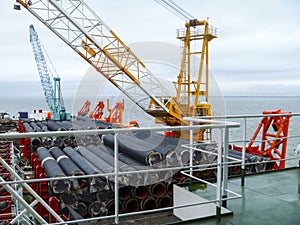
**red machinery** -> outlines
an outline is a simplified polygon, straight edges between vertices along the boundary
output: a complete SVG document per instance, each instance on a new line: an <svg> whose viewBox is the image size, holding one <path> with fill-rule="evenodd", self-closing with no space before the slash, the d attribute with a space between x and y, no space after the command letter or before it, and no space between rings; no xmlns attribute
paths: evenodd
<svg viewBox="0 0 300 225"><path fill-rule="evenodd" d="M283 112L279 109L274 111L264 111L263 114L265 115L270 114L270 115L263 117L253 136L250 141L246 147L246 152L255 155L268 157L271 160L281 160L274 163L274 169L281 169L285 168L285 161L287 141L290 116L290 112ZM262 131L261 136L262 140L260 145L253 145L258 136L261 130ZM234 145L233 149L238 151L242 151L242 147ZM272 116L272 114L278 114L278 116ZM271 124L273 129L272 131L270 128Z"/></svg>
<svg viewBox="0 0 300 225"><path fill-rule="evenodd" d="M106 118L107 122L115 124L118 123L118 124L122 124L123 120L122 115L123 115L124 107L124 101L122 102L117 102L114 108L112 110L109 106L109 100L108 102L108 106L109 116Z"/></svg>
<svg viewBox="0 0 300 225"><path fill-rule="evenodd" d="M83 116L88 115L88 114L90 110L90 108L91 102L87 100L81 108L79 112L78 111L78 116Z"/></svg>
<svg viewBox="0 0 300 225"><path fill-rule="evenodd" d="M102 115L103 117L103 110L105 106L103 102L104 101L99 101L95 108L89 115L89 117L95 120L103 120Z"/></svg>
<svg viewBox="0 0 300 225"><path fill-rule="evenodd" d="M107 102L109 115L105 118L102 118L103 114L103 110L105 106L103 102L104 101L99 101L97 105L94 110L90 113L89 117L95 120L100 120L111 123L116 124L121 124L123 123L123 119L122 117L124 109L124 102L117 102L114 108L111 109L109 106L109 99Z"/></svg>

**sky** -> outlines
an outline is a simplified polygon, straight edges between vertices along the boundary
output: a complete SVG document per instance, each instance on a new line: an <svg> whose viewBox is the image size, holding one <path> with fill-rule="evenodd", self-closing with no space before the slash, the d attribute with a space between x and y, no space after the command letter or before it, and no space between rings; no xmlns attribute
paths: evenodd
<svg viewBox="0 0 300 225"><path fill-rule="evenodd" d="M210 73L215 79L223 95L228 96L300 96L300 2L296 0L254 0L250 1L228 0L224 1L218 0L205 1L201 0L173 0L179 5L199 20L209 18L209 23L218 29L217 32L218 38L210 42ZM29 40L29 25L33 24L56 70L62 78L62 86L64 96L73 98L82 79L91 66L79 56L42 24L24 8L20 11L13 10L14 0L0 0L1 45L0 66L0 98L28 98L42 95L42 90L37 70ZM172 14L153 0L96 0L86 0L86 2L111 29L129 46L141 42L162 42L178 46L180 42L176 38L176 29L184 26L184 21ZM174 81L178 75L174 74Z"/></svg>

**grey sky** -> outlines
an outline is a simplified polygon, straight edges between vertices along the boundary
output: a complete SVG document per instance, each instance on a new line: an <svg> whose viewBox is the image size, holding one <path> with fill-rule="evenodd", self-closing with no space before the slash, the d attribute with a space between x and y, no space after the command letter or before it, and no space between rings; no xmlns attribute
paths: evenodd
<svg viewBox="0 0 300 225"><path fill-rule="evenodd" d="M225 95L287 95L300 96L300 78L299 74L300 68L300 2L296 0L254 0L250 1L230 0L223 1L219 0L204 1L200 0L176 0L177 3L199 19L205 19L209 16L209 22L218 29L218 38L210 42L210 71L214 76ZM26 10L17 11L13 10L14 0L2 0L0 3L1 47L0 74L1 78L0 87L2 97L42 95L40 82L29 41L29 24L34 25L56 69L61 76L64 95L73 96L80 80L90 66ZM179 41L175 37L177 28L183 27L184 22L156 3L152 0L116 0L112 1L104 0L85 0L88 4L126 44L145 41L160 41L179 45Z"/></svg>

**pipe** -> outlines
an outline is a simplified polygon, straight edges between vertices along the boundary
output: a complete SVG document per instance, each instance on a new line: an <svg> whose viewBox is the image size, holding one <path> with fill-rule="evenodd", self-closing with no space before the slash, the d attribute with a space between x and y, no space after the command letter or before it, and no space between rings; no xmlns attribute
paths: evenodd
<svg viewBox="0 0 300 225"><path fill-rule="evenodd" d="M31 123L30 121L30 126L33 128L34 132L42 132L42 130L33 120Z"/></svg>
<svg viewBox="0 0 300 225"><path fill-rule="evenodd" d="M40 127L42 132L48 132L49 131L47 127L43 122L39 121L38 122L37 120L36 125Z"/></svg>
<svg viewBox="0 0 300 225"><path fill-rule="evenodd" d="M178 181L184 178L185 177L181 172L180 170L174 174L173 178L177 181Z"/></svg>
<svg viewBox="0 0 300 225"><path fill-rule="evenodd" d="M250 162L250 157L254 155L247 153L245 153L245 164L246 162L245 169L246 173L248 174L252 173L253 169L253 165L248 165L250 164L246 165ZM228 156L242 160L242 152L241 152L234 150L228 150Z"/></svg>
<svg viewBox="0 0 300 225"><path fill-rule="evenodd" d="M24 125L25 130L27 133L30 132L34 132L34 130L30 125L28 122L23 122L23 127Z"/></svg>
<svg viewBox="0 0 300 225"><path fill-rule="evenodd" d="M139 186L135 187L132 187L132 196L136 197L138 199L143 199L148 196L149 192L148 187L146 186Z"/></svg>
<svg viewBox="0 0 300 225"><path fill-rule="evenodd" d="M63 126L59 125L56 121L49 120L51 121L47 121L46 125L48 129L48 130L52 131L56 131L61 130L59 129Z"/></svg>
<svg viewBox="0 0 300 225"><path fill-rule="evenodd" d="M138 212L140 207L139 201L137 199L133 198L130 198L128 199L123 202L123 206L124 212L130 213L134 212Z"/></svg>
<svg viewBox="0 0 300 225"><path fill-rule="evenodd" d="M83 146L77 146L74 150L81 154L82 157L86 159L91 166L95 169L97 173L110 173L114 171L114 170L113 166L112 166L102 159L96 155L92 153L91 152L90 150ZM106 179L112 180L114 179L113 176L108 176L110 177L106 177Z"/></svg>
<svg viewBox="0 0 300 225"><path fill-rule="evenodd" d="M78 176L85 175L83 171L65 154L62 150L55 146L51 148L50 147L49 151L51 154L56 160L56 161L60 167L61 167L68 176ZM87 186L87 182L86 179L82 178L78 178L79 186L76 185L78 185L76 181L77 180L72 180L73 188L78 189Z"/></svg>
<svg viewBox="0 0 300 225"><path fill-rule="evenodd" d="M87 189L89 188L86 188L82 189L81 193L78 194L78 200L82 201L86 203L90 203L94 202L97 198L97 192L91 192Z"/></svg>
<svg viewBox="0 0 300 225"><path fill-rule="evenodd" d="M155 209L159 206L158 205L154 197L147 197L145 198L141 201L140 206L142 210L150 210Z"/></svg>
<svg viewBox="0 0 300 225"><path fill-rule="evenodd" d="M149 149L147 145L145 145L145 142L136 138L134 139L128 138L128 135L120 134L119 133L118 138L119 150L125 154L129 155L129 156L134 158L139 161L151 166L161 162L162 158L162 155L158 152L153 149ZM112 148L114 148L114 135L110 134L105 134L107 135L102 135L103 141L104 144Z"/></svg>
<svg viewBox="0 0 300 225"><path fill-rule="evenodd" d="M72 121L62 121L61 123L62 127L63 127L67 130L70 130L72 127Z"/></svg>
<svg viewBox="0 0 300 225"><path fill-rule="evenodd" d="M91 143L91 139L90 136L86 135L83 135L79 136L75 136L74 138L77 145L87 146L88 145Z"/></svg>
<svg viewBox="0 0 300 225"><path fill-rule="evenodd" d="M197 175L201 178L206 178L206 179L214 176L214 173L215 169L210 169L208 166L207 169L199 171L199 175Z"/></svg>
<svg viewBox="0 0 300 225"><path fill-rule="evenodd" d="M176 166L180 165L180 161L175 150L174 149L177 147L173 146L168 146L168 148L174 148L172 149L174 150L169 150L165 152L166 165L169 166Z"/></svg>
<svg viewBox="0 0 300 225"><path fill-rule="evenodd" d="M172 182L171 182L167 183L167 185L166 190L168 195L171 196L173 195L173 187L174 183Z"/></svg>
<svg viewBox="0 0 300 225"><path fill-rule="evenodd" d="M150 195L152 195L154 197L159 198L165 195L166 191L166 184L165 184L161 182L159 183L157 183L150 185L149 190Z"/></svg>
<svg viewBox="0 0 300 225"><path fill-rule="evenodd" d="M128 199L131 195L131 187L129 186L122 186L124 187L120 187L119 192L119 198L120 200L124 200Z"/></svg>
<svg viewBox="0 0 300 225"><path fill-rule="evenodd" d="M88 213L88 209L87 205L83 202L78 202L78 204L75 204L77 205L72 207L83 217L85 217Z"/></svg>
<svg viewBox="0 0 300 225"><path fill-rule="evenodd" d="M63 144L65 147L69 146L73 147L71 146L74 146L75 140L74 142L74 137L69 136L65 136L64 138L63 136Z"/></svg>
<svg viewBox="0 0 300 225"><path fill-rule="evenodd" d="M53 140L53 146L62 147L63 147L63 137L61 137L57 136L59 137L54 137Z"/></svg>
<svg viewBox="0 0 300 225"><path fill-rule="evenodd" d="M51 178L54 177L65 177L65 173L57 163L55 159L52 156L47 149L43 147L39 147L37 150L37 154L43 168L47 176ZM50 181L50 184L55 194L56 193L62 193L70 190L70 182L66 180L56 180L54 181Z"/></svg>
<svg viewBox="0 0 300 225"><path fill-rule="evenodd" d="M88 206L88 214L92 217L97 217L106 216L108 214L108 210L106 205L105 202L97 201L96 201L92 203Z"/></svg>
<svg viewBox="0 0 300 225"><path fill-rule="evenodd" d="M95 121L95 123L98 129L103 129L116 128L116 125L108 122L100 121L96 120L98 121Z"/></svg>
<svg viewBox="0 0 300 225"><path fill-rule="evenodd" d="M114 215L115 213L115 199L111 199L107 201L107 203L108 215ZM119 208L118 206L119 210L120 215L123 211L123 206L119 200Z"/></svg>
<svg viewBox="0 0 300 225"><path fill-rule="evenodd" d="M170 196L166 195L158 199L158 207L160 208L164 208L173 206L173 200Z"/></svg>
<svg viewBox="0 0 300 225"><path fill-rule="evenodd" d="M74 148L69 147L65 147L63 150L66 155L70 157L77 166L84 171L84 173L88 175L97 174L97 171L92 168L90 164L87 162L83 156L74 150ZM106 179L103 177L92 177L94 178L90 178L89 182L90 186L91 186L90 191L93 192L104 189L107 183Z"/></svg>
<svg viewBox="0 0 300 225"><path fill-rule="evenodd" d="M158 177L157 182L162 182L166 182L172 180L172 178L175 172L172 170L162 170L164 171L160 171L156 172L156 173ZM152 182L152 183L156 183L156 182Z"/></svg>
<svg viewBox="0 0 300 225"><path fill-rule="evenodd" d="M37 149L37 148L41 147L42 143L40 138L32 138L31 141L31 145L33 149Z"/></svg>
<svg viewBox="0 0 300 225"><path fill-rule="evenodd" d="M67 206L76 205L78 200L78 199L76 194L71 192L64 192L66 193L61 193L59 197L62 202Z"/></svg>
<svg viewBox="0 0 300 225"><path fill-rule="evenodd" d="M188 149L180 149L182 150L178 151L178 156L180 160L180 162L182 166L186 166L189 165L190 159L190 150ZM199 157L199 154L194 153L198 151L193 151L193 158L195 161L196 157Z"/></svg>
<svg viewBox="0 0 300 225"><path fill-rule="evenodd" d="M108 200L113 198L114 194L114 193L111 188L108 190L103 190L96 193L97 199L100 201L104 202L108 201Z"/></svg>
<svg viewBox="0 0 300 225"><path fill-rule="evenodd" d="M42 137L41 141L43 146L47 148L51 148L53 145L53 139L50 137Z"/></svg>
<svg viewBox="0 0 300 225"><path fill-rule="evenodd" d="M81 154L80 154L71 147L65 147L63 150L63 151L67 156L71 158L74 163L86 174L88 175L97 174L96 170L94 170L91 166ZM94 178L90 178L88 183L91 185L90 191L94 192L98 190L103 190L107 184L107 182L105 178L103 177L92 177Z"/></svg>
<svg viewBox="0 0 300 225"><path fill-rule="evenodd" d="M149 132L139 132L133 133L134 137L135 137L144 141L152 145L153 147L156 146L155 149L163 155L165 159L167 157L167 153L171 150L175 151L177 153L183 149L181 145L185 144L189 144L190 143L186 140L169 136L167 136L157 133L151 133L151 131L147 131Z"/></svg>
<svg viewBox="0 0 300 225"><path fill-rule="evenodd" d="M113 171L113 167L105 161L98 156L92 153L90 150L83 146L78 146L73 149L78 152L84 158L95 168L97 169L97 172L108 173L114 172Z"/></svg>
<svg viewBox="0 0 300 225"><path fill-rule="evenodd" d="M109 151L106 146L102 145L94 146L96 145L89 145L87 148L93 153L108 163L112 166L114 166L114 157L110 154L108 153ZM140 174L134 173L132 174L128 174L122 175L122 179L125 184L125 185L129 185L134 186L139 185L139 180L140 182L139 175ZM124 172L132 171L136 171L137 169L124 163L120 161L118 162L119 170L119 171Z"/></svg>

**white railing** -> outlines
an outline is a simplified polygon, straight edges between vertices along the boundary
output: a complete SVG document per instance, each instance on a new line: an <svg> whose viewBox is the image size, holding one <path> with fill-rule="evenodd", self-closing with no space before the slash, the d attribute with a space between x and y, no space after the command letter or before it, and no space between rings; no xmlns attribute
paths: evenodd
<svg viewBox="0 0 300 225"><path fill-rule="evenodd" d="M217 218L220 219L221 207L224 201L240 197L240 195L227 189L227 172L228 163L223 163L226 159L227 151L228 135L229 129L241 126L237 123L223 121L205 120L202 119L197 121L205 122L205 125L178 126L174 127L121 128L123 129L87 130L64 131L50 132L22 133L12 133L0 134L0 140L27 138L53 136L51 137L64 136L97 135L100 135L110 133L114 134L116 143L118 142L118 134L130 132L134 132L151 131L151 132L160 131L190 130L191 135L194 131L205 129L209 129L218 130L220 134L218 142L218 152L217 154L218 162L214 164L217 168L218 173L216 184L209 183L213 186L216 186L217 190L216 199L202 202L184 205L179 205L170 207L151 210L151 212L157 212L203 204L211 203L215 203L217 208L216 213ZM103 216L86 219L67 221L62 221L54 211L40 198L37 195L28 184L33 182L48 181L62 179L74 179L74 177L52 178L24 180L11 168L7 165L5 161L1 159L0 163L9 170L11 174L16 180L8 181L1 180L0 184L10 191L11 195L21 203L25 209L21 213L17 213L15 218L20 219L21 216L28 212L41 223L46 224L44 219L40 215L36 214L33 208L36 203L40 202L50 213L56 217L59 222L51 224L65 224L76 223L84 221L91 221L112 218L114 218L115 224L119 224L119 218L125 216L143 214L147 211L142 211L131 213L126 213L120 214L118 206L119 204L119 176L132 173L155 172L159 171L182 170L182 173L194 179L199 180L192 176L188 171L195 169L203 168L204 165L193 165L192 160L189 166L179 166L164 168L152 169L154 168L140 171L120 172L118 169L118 156L119 152L118 145L115 144L114 153L115 160L114 165L114 172L110 173L80 176L76 176L76 178L86 177L110 176L114 176L115 204L115 215ZM10 189L11 184L20 184L30 192L34 196L36 200L32 203L30 205L22 200L18 194ZM190 156L193 150L194 151L192 146L187 146L190 150ZM227 192L233 194L233 197L227 197ZM193 143L192 135L190 143ZM206 166L211 166L211 164Z"/></svg>
<svg viewBox="0 0 300 225"><path fill-rule="evenodd" d="M286 168L291 168L300 167L300 149L298 149L298 152L296 151L297 147L300 143L299 139L300 137L300 128L297 124L300 124L300 113L284 113L280 114L257 114L235 115L211 116L206 118L218 120L228 120L237 122L241 124L240 129L235 129L235 133L232 134L231 132L228 134L234 136L234 139L229 138L229 144L240 144L242 147L242 159L241 166L242 170L241 177L241 185L244 186L245 184L245 177L246 173L244 167L258 164L283 161L287 162ZM263 162L246 162L245 157L247 143L252 141L249 135L253 135L253 133L249 133L250 127L250 123L254 133L255 129L259 124L260 120L264 117L277 117L279 116L291 116L290 121L289 134L286 138L288 139L287 150L288 155L284 159L270 160ZM258 144L264 141L256 139L254 143ZM249 122L252 119L256 119L255 124L253 121ZM292 125L296 127L296 129L291 129ZM255 126L253 128L253 123ZM298 131L297 126L299 127ZM257 137L261 138L260 136Z"/></svg>

